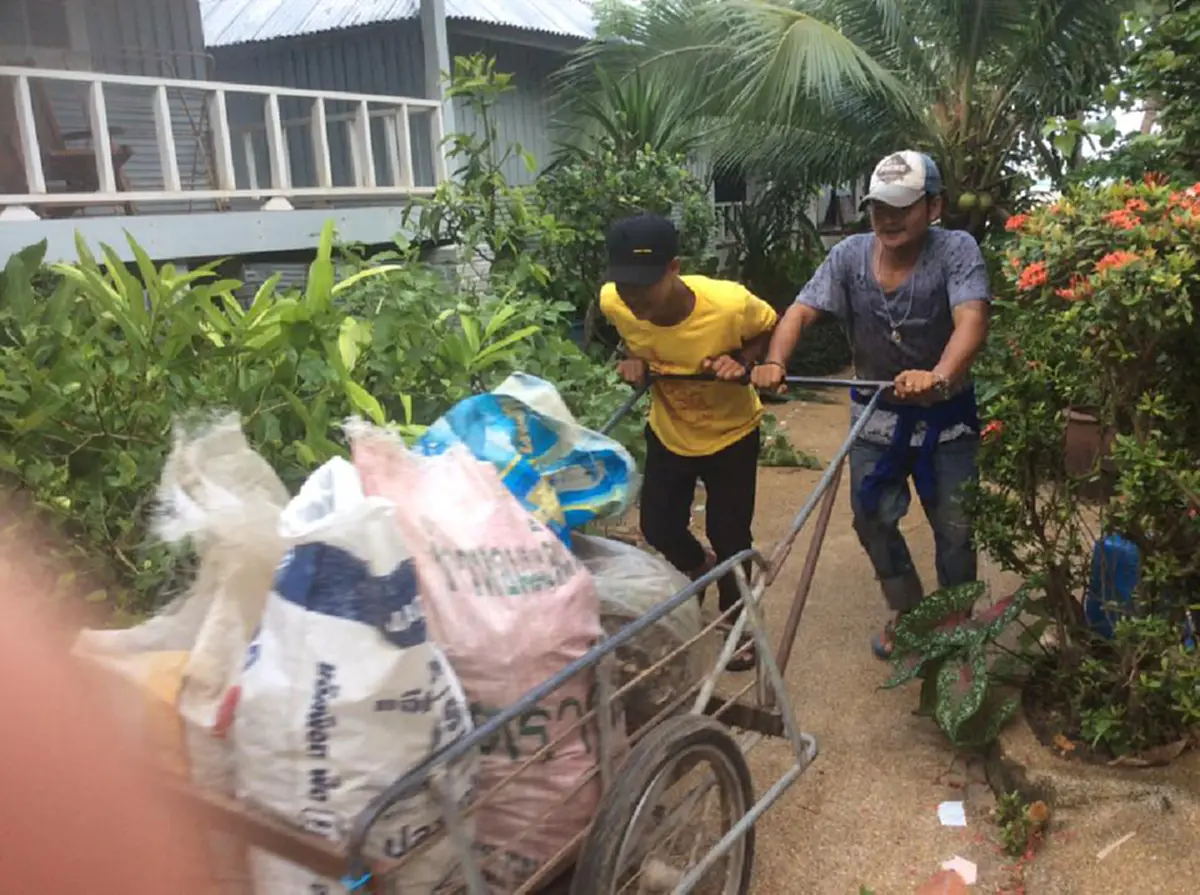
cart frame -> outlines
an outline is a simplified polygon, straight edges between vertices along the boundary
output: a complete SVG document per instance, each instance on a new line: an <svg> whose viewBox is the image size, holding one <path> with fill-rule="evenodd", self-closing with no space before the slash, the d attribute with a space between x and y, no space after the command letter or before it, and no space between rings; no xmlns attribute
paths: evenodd
<svg viewBox="0 0 1200 895"><path fill-rule="evenodd" d="M707 872L752 833L755 824L818 758L817 737L802 730L787 692L786 672L847 456L892 383L788 376L787 383L811 388L846 387L875 390L787 531L768 556L752 548L728 559L524 694L519 700L423 761L375 797L356 818L342 846L250 812L231 799L200 791L177 779L165 781L167 788L194 809L199 807L210 824L328 878L339 879L348 890L371 890L373 882L399 870L408 859L372 860L363 851L371 829L393 806L428 786L437 794L443 813L445 831L455 845L468 895L489 895L457 802L440 786L439 769L467 756L577 675L603 669L619 650L729 573L736 577L743 610L734 621L712 671L704 677L688 714L657 718L632 739L642 738L657 724L703 715L719 718L727 727L746 731L743 754L766 737L785 738L791 747L792 763L671 889L676 893L689 893ZM800 533L819 508L817 524L777 649L773 647L764 624L760 600L784 566ZM609 793L615 784L613 729L614 695L607 673L599 673L597 706L579 720L581 725L594 719L599 730L598 769L603 792ZM713 698L717 682L748 631L758 655L754 684L729 701ZM519 888L520 893L536 892L568 871L585 847L583 834ZM603 428L606 432L638 403L652 383L646 382L631 395ZM665 379L712 379L711 375L657 377ZM756 702L748 705L740 699L753 688ZM748 562L755 573L748 579L743 569ZM636 744L623 758L633 761ZM753 863L752 847L746 859Z"/></svg>

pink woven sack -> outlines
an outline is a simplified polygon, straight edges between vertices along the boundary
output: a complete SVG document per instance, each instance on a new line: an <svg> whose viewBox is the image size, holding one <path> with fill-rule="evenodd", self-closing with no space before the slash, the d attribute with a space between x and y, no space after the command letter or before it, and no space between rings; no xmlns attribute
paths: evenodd
<svg viewBox="0 0 1200 895"><path fill-rule="evenodd" d="M491 464L477 460L463 447L430 458L409 452L398 438L369 426L351 429L352 455L366 494L385 497L395 504L395 517L416 564L431 638L443 649L463 684L477 726L580 657L602 636L598 600L590 575L556 536L535 519L512 496ZM477 811L476 841L486 857L485 879L501 891L512 891L589 824L599 799L598 734L595 720L577 728L544 759L527 766ZM523 714L483 748L477 791L484 795L526 764L532 756L567 732L596 701L595 672L575 676L540 705Z"/></svg>

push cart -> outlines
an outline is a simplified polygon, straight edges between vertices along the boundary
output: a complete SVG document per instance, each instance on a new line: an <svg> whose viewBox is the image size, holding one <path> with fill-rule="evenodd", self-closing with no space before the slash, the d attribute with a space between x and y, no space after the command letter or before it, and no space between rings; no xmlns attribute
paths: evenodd
<svg viewBox="0 0 1200 895"><path fill-rule="evenodd" d="M459 740L431 756L376 797L358 817L344 843L334 843L248 811L238 803L173 780L167 785L193 809L201 808L209 824L356 891L394 892L387 882L422 846L395 860L368 857L364 848L373 825L399 804L429 786L444 810L442 827L429 839L452 842L462 873L446 891L479 895L498 891L574 895L663 892L738 895L749 892L754 861L755 825L818 757L817 739L800 728L784 678L849 449L872 415L891 383L788 377L788 384L809 388L845 387L874 392L787 532L768 555L752 549L733 556L630 623ZM465 818L524 773L533 774L569 732L532 755L495 788L479 795L464 812L443 786L443 770L475 750L490 749L507 730L576 675L593 674L597 682L595 702L572 729L587 725L598 732L596 770L602 795L592 823L549 861L524 869L517 884L497 884L496 861L504 850L481 852L473 842ZM741 596L739 605L703 626L699 634L635 673L616 674L617 661L631 645L727 574L735 576ZM781 637L773 643L764 624L761 600L787 560L797 538L816 512L816 526ZM678 687L656 713L630 728L620 708L625 698L694 650L711 670ZM746 755L769 738L787 741L786 769L756 796ZM753 671L738 675L725 669L749 638L759 658ZM605 427L606 431L633 409L649 386L648 382L628 399Z"/></svg>

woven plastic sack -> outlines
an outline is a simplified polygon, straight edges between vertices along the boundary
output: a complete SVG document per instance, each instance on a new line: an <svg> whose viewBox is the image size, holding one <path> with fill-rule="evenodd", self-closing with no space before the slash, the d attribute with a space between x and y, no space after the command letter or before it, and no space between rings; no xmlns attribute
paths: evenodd
<svg viewBox="0 0 1200 895"><path fill-rule="evenodd" d="M436 456L457 443L465 446L476 458L490 462L501 472L503 482L527 510L569 545L572 531L595 519L624 513L636 489L636 465L631 455L615 440L582 427L574 418L553 386L544 380L525 374L514 373L492 392L463 400L432 425L413 448L420 453Z"/></svg>
<svg viewBox="0 0 1200 895"><path fill-rule="evenodd" d="M523 694L584 655L601 635L597 600L591 577L553 533L525 511L504 485L497 470L456 445L438 456L419 456L386 432L360 425L351 428L352 454L368 494L391 498L396 504L395 518L415 558L431 635L445 650L462 681L478 723L518 701ZM596 772L599 738L595 720L575 726L596 700L595 671L575 676L539 706L529 710L491 743L482 745L478 792L496 794L477 809L477 843L485 855L484 878L497 890L510 893L584 829L594 814L600 792ZM531 757L566 734L547 757L526 767ZM495 788L519 770L519 775L501 789Z"/></svg>
<svg viewBox="0 0 1200 895"><path fill-rule="evenodd" d="M289 548L267 603L259 633L249 647L236 696L234 728L239 798L304 830L337 841L343 841L356 817L377 795L435 751L471 731L469 709L457 677L439 649L428 638L414 567L388 499L364 496L357 472L339 457L316 470L281 516L278 530ZM369 857L399 859L425 844L388 882L387 892L424 895L448 886L458 867L452 843L442 832L441 810L436 795L427 787L394 807L372 828L365 847ZM257 895L344 892L343 886L264 852L253 852L252 865ZM474 755L443 767L445 785L462 806L469 801L474 774Z"/></svg>
<svg viewBox="0 0 1200 895"><path fill-rule="evenodd" d="M646 631L619 648L616 653L619 675L618 686L623 687L651 668L657 669L624 694L622 700L630 732L652 721L695 682L701 675L698 644L692 644L703 628L699 601L690 598ZM606 635L610 637L689 585L689 579L664 560L623 542L576 534L573 541L573 551L592 575L600 602L601 619ZM671 657L687 644L691 646ZM687 710L685 703L676 710Z"/></svg>
<svg viewBox="0 0 1200 895"><path fill-rule="evenodd" d="M234 786L233 755L228 743L213 735L225 691L237 678L247 646L260 619L274 572L286 548L275 532L279 515L290 499L288 492L269 464L248 445L235 414L192 432L179 430L159 484L155 530L159 537L174 544L190 541L198 557L197 573L186 593L150 620L129 629L83 631L77 639L74 651L132 685L144 698L126 705L141 707L141 715L124 719L146 737L164 765L188 774L198 785L231 794Z"/></svg>

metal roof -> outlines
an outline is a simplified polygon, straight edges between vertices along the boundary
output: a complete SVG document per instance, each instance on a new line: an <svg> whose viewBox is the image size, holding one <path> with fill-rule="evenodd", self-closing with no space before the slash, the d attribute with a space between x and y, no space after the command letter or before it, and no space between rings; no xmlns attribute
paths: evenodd
<svg viewBox="0 0 1200 895"><path fill-rule="evenodd" d="M419 0L199 0L206 46L215 47L307 35L418 17ZM447 20L465 20L484 24L586 39L595 36L595 25L592 4L586 0L444 0Z"/></svg>

